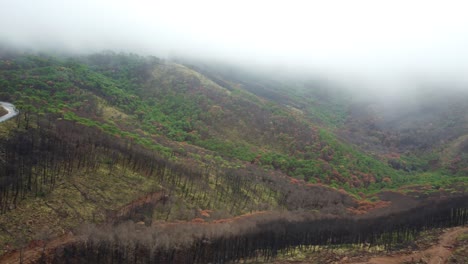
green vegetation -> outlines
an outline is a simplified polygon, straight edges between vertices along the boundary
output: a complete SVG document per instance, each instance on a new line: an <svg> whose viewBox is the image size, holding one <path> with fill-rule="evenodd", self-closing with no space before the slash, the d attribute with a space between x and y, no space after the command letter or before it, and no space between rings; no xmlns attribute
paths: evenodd
<svg viewBox="0 0 468 264"><path fill-rule="evenodd" d="M449 259L449 263L466 263L468 260L468 232L463 233L457 237L456 242L455 248L452 254Z"/></svg>
<svg viewBox="0 0 468 264"><path fill-rule="evenodd" d="M468 191L466 136L460 130L447 145L430 148L423 144L424 149L406 148L418 134L413 131L405 131L401 137L379 128L372 118L351 119L349 111L352 103L345 91L332 89L317 82L290 82L271 80L265 76L190 66L137 55L105 53L70 58L13 53L0 55L0 100L11 102L21 111L18 117L0 124L0 227L0 246L21 247L31 240L58 236L70 230L74 230L84 222L113 225L129 220L147 225L160 222L216 223L220 221L237 221L239 215L250 214L258 221L264 211L280 211L310 214L311 219L318 215L329 214L340 217L355 213L364 213L385 207L389 202L379 201L378 192L393 190L412 198L422 198L442 194L447 196ZM359 144L350 144L350 130L364 137L373 135ZM389 147L387 152L372 147L375 142ZM300 251L292 246L287 253L296 258ZM392 237L379 237L378 243L396 240ZM415 237L403 230L404 236L410 240Z"/></svg>
<svg viewBox="0 0 468 264"><path fill-rule="evenodd" d="M388 165L386 159L366 154L335 136L333 130L344 125L350 100L344 91L332 89L318 82L305 83L295 88L280 82L261 82L258 77L250 76L240 85L234 84L241 77L233 78L224 74L212 74L206 70L197 73L196 69L160 60L154 57L143 57L132 54L117 54L109 52L77 58L59 58L42 55L15 55L0 61L1 87L0 99L14 102L21 111L22 120L27 127L34 117L33 112L38 114L55 113L56 117L74 121L87 126L98 128L111 135L131 141L157 151L169 157L174 150L181 149L176 142L192 144L217 153L225 158L258 164L264 168L278 170L309 183L322 183L354 193L372 193L386 188L393 189L410 184L431 183L435 186L446 186L462 180L464 175L460 170L461 161L451 167L459 166L452 170L440 169L425 173L430 167L427 161L434 160L435 156L406 155L395 161L406 166L406 171ZM266 85L271 85L271 93L266 95ZM466 161L466 153L459 159ZM236 88L243 86L248 90ZM446 177L453 174L458 176Z"/></svg>

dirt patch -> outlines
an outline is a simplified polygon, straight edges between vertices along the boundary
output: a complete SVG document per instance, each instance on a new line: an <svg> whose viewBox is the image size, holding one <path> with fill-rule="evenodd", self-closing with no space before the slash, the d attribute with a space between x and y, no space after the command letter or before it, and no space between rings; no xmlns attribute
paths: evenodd
<svg viewBox="0 0 468 264"><path fill-rule="evenodd" d="M438 239L429 238L431 245L422 245L420 250L412 251L407 250L391 253L376 253L353 251L343 252L339 249L331 250L320 250L311 254L300 260L289 259L275 260L268 263L283 264L327 263L330 264L435 264L458 263L467 263L464 256L457 256L455 259L452 254L458 249L462 254L466 251L460 250L460 243L459 239L462 234L468 235L468 227L457 227L439 231L434 230L432 235L438 235ZM380 256L369 256L372 254L380 254Z"/></svg>
<svg viewBox="0 0 468 264"><path fill-rule="evenodd" d="M140 211L147 209L152 211L154 206L158 203L166 203L170 196L164 192L159 192L151 193L140 198L126 205L115 211L112 211L107 214L107 222L112 223L117 223L126 220L136 220L132 218L134 218L138 215Z"/></svg>
<svg viewBox="0 0 468 264"><path fill-rule="evenodd" d="M374 257L366 261L362 262L341 262L339 263L366 264L398 264L405 263L410 264L414 263L435 264L439 264L448 263L448 260L451 255L456 242L457 237L463 233L468 231L468 227L458 227L449 230L442 235L437 243L426 250L414 252L410 254L396 254L387 256L379 257Z"/></svg>
<svg viewBox="0 0 468 264"><path fill-rule="evenodd" d="M450 258L449 259L449 263L468 263L468 230L467 230L457 238L457 240L455 248Z"/></svg>
<svg viewBox="0 0 468 264"><path fill-rule="evenodd" d="M21 250L15 250L8 253L0 257L0 263L5 264L16 264L21 263L25 264L36 263L43 257L49 256L51 254L60 247L76 242L79 239L70 233L63 236L57 238L53 240L49 241L38 240L30 242L28 246Z"/></svg>
<svg viewBox="0 0 468 264"><path fill-rule="evenodd" d="M358 206L355 208L348 208L348 211L353 214L357 215L361 215L366 214L374 210L385 208L391 206L391 202L389 201L379 201L375 202L363 201L358 201Z"/></svg>

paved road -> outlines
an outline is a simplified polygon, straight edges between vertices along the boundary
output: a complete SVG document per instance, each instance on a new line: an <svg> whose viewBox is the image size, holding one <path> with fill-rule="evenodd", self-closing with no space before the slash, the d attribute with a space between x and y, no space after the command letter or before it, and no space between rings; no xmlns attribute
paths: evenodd
<svg viewBox="0 0 468 264"><path fill-rule="evenodd" d="M19 112L15 107L13 104L5 102L0 102L0 106L4 108L8 112L7 114L0 117L0 122L3 122L10 119L15 116L19 114Z"/></svg>

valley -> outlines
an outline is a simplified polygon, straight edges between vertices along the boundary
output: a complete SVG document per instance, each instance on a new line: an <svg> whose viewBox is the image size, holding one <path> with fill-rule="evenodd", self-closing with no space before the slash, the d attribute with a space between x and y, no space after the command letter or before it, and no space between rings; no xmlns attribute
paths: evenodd
<svg viewBox="0 0 468 264"><path fill-rule="evenodd" d="M315 249L378 248L391 252L420 239L423 233L431 229L456 228L441 235L441 242L412 255L369 256L369 261L379 263L424 258L426 253L442 255L446 260L452 252L442 248L452 245L468 220L467 94L463 92L444 97L435 95L417 105L405 104L390 114L384 107L378 108L378 97L358 98L343 87L322 81L303 78L274 78L233 66L177 60L108 51L86 55L63 56L6 50L0 53L0 101L8 113L0 117L0 248L1 263L63 263L71 259L76 263L220 263L242 261L274 262L302 250L311 254Z"/></svg>

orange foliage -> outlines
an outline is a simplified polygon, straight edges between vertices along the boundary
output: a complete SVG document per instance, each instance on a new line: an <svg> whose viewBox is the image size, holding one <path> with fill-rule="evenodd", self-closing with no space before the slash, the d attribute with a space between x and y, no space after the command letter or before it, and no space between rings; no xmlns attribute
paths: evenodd
<svg viewBox="0 0 468 264"><path fill-rule="evenodd" d="M213 223L217 224L220 223L226 223L231 222L245 218L247 218L255 216L262 214L264 214L269 213L266 211L257 211L259 212L255 212L242 215L231 218L221 219L213 221Z"/></svg>
<svg viewBox="0 0 468 264"><path fill-rule="evenodd" d="M341 188L337 190L339 191L337 192L347 195L349 195L349 193L345 190L343 188Z"/></svg>
<svg viewBox="0 0 468 264"><path fill-rule="evenodd" d="M305 181L294 178L290 177L290 183L292 184L296 184L305 183L303 182Z"/></svg>
<svg viewBox="0 0 468 264"><path fill-rule="evenodd" d="M388 207L391 203L390 201L379 201L375 202L363 201L358 201L358 207L356 208L348 208L348 211L351 213L359 215L368 213L369 212L376 209Z"/></svg>
<svg viewBox="0 0 468 264"><path fill-rule="evenodd" d="M209 218L211 213L214 211L212 210L200 210L200 214L201 216Z"/></svg>
<svg viewBox="0 0 468 264"><path fill-rule="evenodd" d="M389 159L400 159L400 154L398 153L392 152L387 154L383 157L385 157Z"/></svg>

